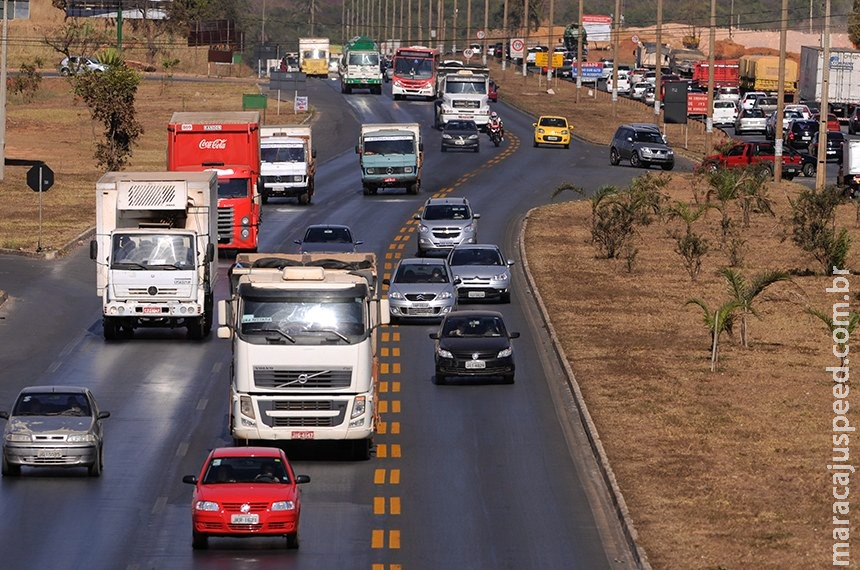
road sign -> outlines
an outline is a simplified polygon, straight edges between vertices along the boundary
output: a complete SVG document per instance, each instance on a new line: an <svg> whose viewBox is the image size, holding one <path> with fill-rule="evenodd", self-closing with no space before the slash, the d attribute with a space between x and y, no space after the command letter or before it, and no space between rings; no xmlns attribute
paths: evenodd
<svg viewBox="0 0 860 570"><path fill-rule="evenodd" d="M639 36L634 34L631 38L631 40L634 44L638 44L640 40Z"/></svg>
<svg viewBox="0 0 860 570"><path fill-rule="evenodd" d="M688 115L699 115L704 116L708 114L707 109L708 95L705 93L687 93L687 109Z"/></svg>
<svg viewBox="0 0 860 570"><path fill-rule="evenodd" d="M474 51L470 48L467 48L463 50L463 55L466 59L470 59L474 55Z"/></svg>
<svg viewBox="0 0 860 570"><path fill-rule="evenodd" d="M52 186L54 182L54 172L45 164L38 164L31 167L28 171L26 177L28 187L37 192L43 192L49 190Z"/></svg>
<svg viewBox="0 0 860 570"><path fill-rule="evenodd" d="M296 96L295 99L295 112L304 111L308 110L308 96Z"/></svg>
<svg viewBox="0 0 860 570"><path fill-rule="evenodd" d="M476 34L477 39L481 40L484 39L485 36L485 32L482 30L478 30Z"/></svg>
<svg viewBox="0 0 860 570"><path fill-rule="evenodd" d="M513 38L511 41L511 51L510 56L513 58L520 58L524 57L524 40L521 38Z"/></svg>
<svg viewBox="0 0 860 570"><path fill-rule="evenodd" d="M582 69L582 79L597 79L603 76L603 64L600 62L583 62ZM575 78L577 74L577 64L573 63L571 71L572 74Z"/></svg>

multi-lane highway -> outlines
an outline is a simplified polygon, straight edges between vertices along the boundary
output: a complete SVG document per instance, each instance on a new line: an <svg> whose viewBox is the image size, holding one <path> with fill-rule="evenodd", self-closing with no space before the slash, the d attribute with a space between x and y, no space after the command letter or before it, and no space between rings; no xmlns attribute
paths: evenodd
<svg viewBox="0 0 860 570"><path fill-rule="evenodd" d="M627 568L634 566L569 400L560 388L563 378L517 263L512 304L501 307L511 329L523 333L515 342L517 383L433 385L432 324L410 324L382 329L381 427L374 458L363 462L341 459L336 448L286 447L297 471L313 478L302 490L301 549L288 552L282 540L212 539L208 552L191 551L190 486L181 484L182 475L195 474L210 448L229 444L227 410L230 357L229 343L211 336L199 344L186 339L184 330L141 330L133 339L109 343L103 339L94 268L83 246L67 257L52 261L0 256L0 285L11 297L0 309L0 409L8 409L21 386L36 384L88 385L111 416L106 425L105 468L102 478L87 478L85 470L24 470L23 476L0 481L0 560L6 569L258 568L421 569ZM440 153L440 133L432 128L432 103L365 94L341 95L336 82L310 82L310 102L321 111L314 126L321 163L313 206L272 199L264 208L260 251L295 251L294 241L310 223L345 223L389 267L399 257L415 253L414 214L430 195L466 195L480 216L479 241L500 243L508 257L520 260L516 241L522 217L530 208L550 202L553 189L567 181L591 190L606 184L624 185L643 170L609 166L607 149L574 141L569 150L531 147L532 118L499 104L509 138L497 149L484 137L480 153ZM418 121L423 128L425 161L422 191L415 197L396 190L363 197L354 147L360 122ZM229 260L222 259L217 297L224 298ZM558 240L568 239L564 227L559 227ZM679 171L693 167L682 161Z"/></svg>

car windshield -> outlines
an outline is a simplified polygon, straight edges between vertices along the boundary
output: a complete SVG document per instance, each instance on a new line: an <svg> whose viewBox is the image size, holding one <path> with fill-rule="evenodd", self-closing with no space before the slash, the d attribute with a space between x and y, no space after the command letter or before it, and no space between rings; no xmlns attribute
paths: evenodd
<svg viewBox="0 0 860 570"><path fill-rule="evenodd" d="M549 127L566 128L567 124L565 119L561 118L544 117L540 119L539 126L544 127Z"/></svg>
<svg viewBox="0 0 860 570"><path fill-rule="evenodd" d="M764 111L759 108L755 108L746 111L743 116L743 118L765 118Z"/></svg>
<svg viewBox="0 0 860 570"><path fill-rule="evenodd" d="M352 238L350 232L347 228L319 227L312 227L307 230L303 241L307 243L352 243Z"/></svg>
<svg viewBox="0 0 860 570"><path fill-rule="evenodd" d="M504 325L501 319L495 316L489 315L483 316L457 316L449 317L445 322L442 333L443 337L499 337L505 335L505 330Z"/></svg>
<svg viewBox="0 0 860 570"><path fill-rule="evenodd" d="M409 284L426 283L449 283L448 274L444 267L440 264L404 264L399 267L394 280L397 283Z"/></svg>
<svg viewBox="0 0 860 570"><path fill-rule="evenodd" d="M451 131L468 131L472 132L477 131L477 127L473 122L469 121L449 121L446 126L444 130Z"/></svg>
<svg viewBox="0 0 860 570"><path fill-rule="evenodd" d="M282 162L304 162L305 158L304 148L300 146L294 147L265 147L261 148L261 162L271 163Z"/></svg>
<svg viewBox="0 0 860 570"><path fill-rule="evenodd" d="M663 144L662 136L658 133L651 131L636 131L633 139L637 142L656 143Z"/></svg>
<svg viewBox="0 0 860 570"><path fill-rule="evenodd" d="M423 220L464 220L470 218L469 208L465 205L449 204L444 204L438 205L430 204L425 207L423 215Z"/></svg>
<svg viewBox="0 0 860 570"><path fill-rule="evenodd" d="M455 266L477 265L482 266L499 266L503 265L503 261L498 251L493 249L477 248L455 248L451 254L450 265Z"/></svg>
<svg viewBox="0 0 860 570"><path fill-rule="evenodd" d="M91 415L91 409L88 401L84 394L80 393L30 393L22 394L16 403L12 413L13 416L70 416L83 417Z"/></svg>
<svg viewBox="0 0 860 570"><path fill-rule="evenodd" d="M213 458L207 467L203 479L203 484L258 483L264 484L281 483L290 483L288 471L279 457L226 457L224 458Z"/></svg>

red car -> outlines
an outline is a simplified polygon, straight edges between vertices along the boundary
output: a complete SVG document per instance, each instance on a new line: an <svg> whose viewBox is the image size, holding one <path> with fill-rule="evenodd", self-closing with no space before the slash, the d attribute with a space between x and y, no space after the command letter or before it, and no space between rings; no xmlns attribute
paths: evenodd
<svg viewBox="0 0 860 570"><path fill-rule="evenodd" d="M828 113L827 120L827 131L840 131L841 129L838 119L835 114ZM811 119L818 123L820 120L820 113L814 113Z"/></svg>
<svg viewBox="0 0 860 570"><path fill-rule="evenodd" d="M194 549L207 549L209 537L236 537L285 536L287 548L298 548L298 533L301 506L298 485L311 481L308 475L295 475L284 452L280 448L260 447L225 447L214 449L207 458L198 476L185 475L182 482L195 485L192 500L192 545Z"/></svg>
<svg viewBox="0 0 860 570"><path fill-rule="evenodd" d="M498 93L498 86L494 80L489 80L488 95L489 100L493 102L497 102Z"/></svg>

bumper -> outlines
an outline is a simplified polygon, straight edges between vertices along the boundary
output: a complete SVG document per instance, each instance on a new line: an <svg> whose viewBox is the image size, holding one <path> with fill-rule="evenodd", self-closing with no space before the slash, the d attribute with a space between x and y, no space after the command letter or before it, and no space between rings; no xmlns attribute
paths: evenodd
<svg viewBox="0 0 860 570"><path fill-rule="evenodd" d="M174 302L163 304L149 304L131 300L129 301L109 301L103 305L103 316L113 318L135 318L143 320L151 320L196 318L204 314L203 304L195 301L187 302Z"/></svg>
<svg viewBox="0 0 860 570"><path fill-rule="evenodd" d="M536 144L557 145L569 145L570 141L570 135L550 135L536 134L534 137L534 141Z"/></svg>
<svg viewBox="0 0 860 570"><path fill-rule="evenodd" d="M452 149L475 150L479 149L479 144L480 144L478 139L470 140L450 140L442 139L441 147L447 149Z"/></svg>
<svg viewBox="0 0 860 570"><path fill-rule="evenodd" d="M87 466L93 464L97 459L97 444L92 444L73 446L27 446L8 444L4 445L3 452L7 462L13 465L36 467L68 467Z"/></svg>
<svg viewBox="0 0 860 570"><path fill-rule="evenodd" d="M462 283L458 288L458 297L461 302L468 302L488 300L496 300L501 299L502 295L510 293L510 282L492 282L489 284L472 284Z"/></svg>
<svg viewBox="0 0 860 570"><path fill-rule="evenodd" d="M440 318L454 310L457 300L453 298L440 301L431 301L422 303L410 301L393 300L389 298L390 316L400 318L413 318L417 319L426 318Z"/></svg>
<svg viewBox="0 0 860 570"><path fill-rule="evenodd" d="M265 536L276 536L295 533L298 531L299 514L296 510L279 512L263 511L248 514L259 514L259 522L255 524L231 524L231 512L217 512L195 511L192 518L193 527L195 532L209 536L240 537Z"/></svg>
<svg viewBox="0 0 860 570"><path fill-rule="evenodd" d="M641 162L651 165L674 165L674 156L662 155L649 155L641 154Z"/></svg>
<svg viewBox="0 0 860 570"><path fill-rule="evenodd" d="M374 435L373 419L375 403L372 394L366 393L351 397L334 397L322 395L317 397L257 396L252 399L254 418L241 414L239 395L234 393L232 399L231 436L238 440L288 441L295 440L327 440L331 441L369 439ZM358 396L365 396L364 412L353 417L352 413Z"/></svg>
<svg viewBox="0 0 860 570"><path fill-rule="evenodd" d="M362 180L363 184L370 187L380 188L401 187L406 187L411 185L418 181L419 177L413 174L411 175L398 175L394 176L382 175L365 175Z"/></svg>
<svg viewBox="0 0 860 570"><path fill-rule="evenodd" d="M513 374L515 370L514 362L512 357L488 359L483 361L485 364L485 368L466 368L466 363L475 361L468 361L464 359L443 359L436 356L436 371L447 376L477 376L481 377Z"/></svg>
<svg viewBox="0 0 860 570"><path fill-rule="evenodd" d="M419 237L418 242L418 249L420 253L427 255L447 255L455 245L466 244L476 243L476 239L473 237L461 240L441 243L432 241L430 238L423 238Z"/></svg>

